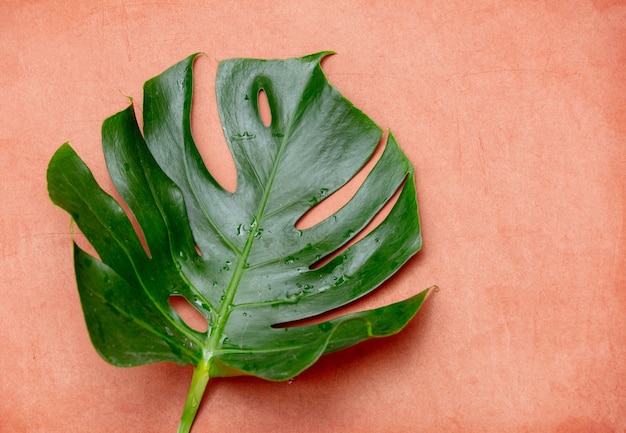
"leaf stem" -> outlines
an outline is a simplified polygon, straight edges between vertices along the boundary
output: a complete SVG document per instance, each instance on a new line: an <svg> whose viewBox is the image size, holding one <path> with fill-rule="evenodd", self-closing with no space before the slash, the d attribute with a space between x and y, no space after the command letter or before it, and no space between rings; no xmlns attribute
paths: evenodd
<svg viewBox="0 0 626 433"><path fill-rule="evenodd" d="M198 366L194 367L191 383L183 411L178 429L178 433L189 433L206 388L210 378L210 369L212 358L212 356L200 362Z"/></svg>

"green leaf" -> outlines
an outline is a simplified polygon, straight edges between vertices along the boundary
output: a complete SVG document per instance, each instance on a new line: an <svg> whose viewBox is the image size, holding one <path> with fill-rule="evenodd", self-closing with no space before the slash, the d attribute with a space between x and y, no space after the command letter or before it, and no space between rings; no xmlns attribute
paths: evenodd
<svg viewBox="0 0 626 433"><path fill-rule="evenodd" d="M68 144L61 146L48 164L48 190L53 202L68 211L100 257L94 257L74 245L75 273L86 322L93 344L104 359L117 366L135 366L164 360L196 366L179 431L188 432L210 376L251 375L270 380L288 380L303 371L324 354L348 347L370 338L390 335L400 331L419 309L428 290L393 305L347 315L313 325L285 325L312 318L355 301L376 289L422 247L413 167L390 133L381 157L350 201L328 218L303 231L295 227L304 214L348 182L372 156L383 134L380 128L329 84L319 62L329 53L285 60L232 59L220 63L216 84L218 107L223 130L237 168L237 191L225 191L206 168L192 138L190 122L194 54L144 84L143 135L137 123L132 105L104 121L102 132L104 155L112 181L140 227L136 229L121 205L99 187L88 168ZM170 304L170 296L181 295L207 320L208 330L202 333L189 327ZM374 230L348 248L344 248L396 194L397 199L387 217ZM268 97L272 121L267 127L260 118L258 96L262 89Z"/></svg>

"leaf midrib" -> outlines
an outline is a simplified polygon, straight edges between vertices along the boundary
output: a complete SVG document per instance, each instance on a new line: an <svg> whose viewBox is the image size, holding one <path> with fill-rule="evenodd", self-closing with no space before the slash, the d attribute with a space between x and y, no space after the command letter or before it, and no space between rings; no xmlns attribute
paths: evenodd
<svg viewBox="0 0 626 433"><path fill-rule="evenodd" d="M281 140L272 169L266 185L261 185L263 188L263 195L256 213L253 217L253 222L249 231L247 239L238 261L232 278L229 283L225 293L225 298L220 307L217 313L217 323L209 338L208 347L208 356L212 357L218 349L223 331L233 308L232 303L245 270L247 261L262 220L264 215L265 208L269 199L270 193L277 174L283 152L290 138L294 119L297 119L302 106L302 97L295 111L291 121L286 126L285 132ZM310 79L304 87L305 90L310 83Z"/></svg>
<svg viewBox="0 0 626 433"><path fill-rule="evenodd" d="M249 231L244 247L240 255L232 277L225 292L225 299L221 304L217 314L218 318L216 326L210 337L208 346L210 353L217 349L225 326L231 311L231 306L246 267L247 260L250 254L266 206L269 199L270 192L275 179L278 168L288 135L286 133L281 143L269 178L267 184L264 189L262 198L257 213L253 217L253 222Z"/></svg>

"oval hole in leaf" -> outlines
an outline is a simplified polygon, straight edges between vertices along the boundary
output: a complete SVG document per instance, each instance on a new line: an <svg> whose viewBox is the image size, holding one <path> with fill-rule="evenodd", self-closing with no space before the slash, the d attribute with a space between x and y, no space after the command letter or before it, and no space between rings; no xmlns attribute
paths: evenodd
<svg viewBox="0 0 626 433"><path fill-rule="evenodd" d="M178 295L171 295L169 299L170 306L175 310L186 324L191 328L199 332L207 332L208 328L208 324L205 318L185 297Z"/></svg>
<svg viewBox="0 0 626 433"><path fill-rule="evenodd" d="M224 136L217 109L217 101L214 86L218 62L205 56L198 56L194 63L193 94L191 116L191 128L194 141L206 167L217 182L225 189L230 192L234 192L237 184L235 163Z"/></svg>
<svg viewBox="0 0 626 433"><path fill-rule="evenodd" d="M260 89L257 95L257 104L259 112L259 115L264 126L269 127L272 121L272 115L266 91L264 89Z"/></svg>

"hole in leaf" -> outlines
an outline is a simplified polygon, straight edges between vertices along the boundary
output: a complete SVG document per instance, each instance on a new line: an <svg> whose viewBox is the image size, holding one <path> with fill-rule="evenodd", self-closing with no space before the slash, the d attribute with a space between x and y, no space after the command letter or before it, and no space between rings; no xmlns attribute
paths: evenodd
<svg viewBox="0 0 626 433"><path fill-rule="evenodd" d="M347 249L362 239L378 227L390 213L396 203L405 184L406 180L404 180L395 192L369 223L349 241L341 247L311 265L309 268L314 270L322 267L336 257L342 254Z"/></svg>
<svg viewBox="0 0 626 433"><path fill-rule="evenodd" d="M76 244L77 246L88 254L99 260L101 260L100 256L95 249L87 239L85 235L81 232L79 228L74 221L71 221L70 234L72 235L72 239Z"/></svg>
<svg viewBox="0 0 626 433"><path fill-rule="evenodd" d="M407 299L407 297L415 294L411 288L407 293L406 279L408 274L412 272L411 266L402 266L396 273L392 275L384 282L384 286L380 286L364 296L356 299L344 305L317 315L292 321L275 323L271 327L277 329L316 325L320 325L327 321L350 314L382 307ZM434 285L429 287L434 293L440 290L438 286ZM402 188L402 185L396 194L395 202ZM410 260L416 260L415 256Z"/></svg>
<svg viewBox="0 0 626 433"><path fill-rule="evenodd" d="M384 145L387 139L386 131L381 138L372 156L363 167L352 179L339 189L313 207L308 211L296 222L295 227L299 230L304 230L313 226L331 216L347 203L351 199L367 177L382 155L385 146Z"/></svg>
<svg viewBox="0 0 626 433"><path fill-rule="evenodd" d="M134 214L130 209L126 203L120 198L115 197L122 208L125 212L132 225L147 256L151 258L152 257L146 240L145 235Z"/></svg>
<svg viewBox="0 0 626 433"><path fill-rule="evenodd" d="M116 189L110 177L99 179L94 175L97 182L105 192L113 198L122 209L132 226L148 258L152 257L142 228L139 224L134 214ZM81 231L77 221L75 220L76 216L73 214L69 232L73 235L73 239L80 248L92 256L101 260L99 255L95 249Z"/></svg>
<svg viewBox="0 0 626 433"><path fill-rule="evenodd" d="M206 319L185 297L178 295L171 295L169 299L170 306L175 310L182 319L190 328L203 333L208 331L208 324Z"/></svg>
<svg viewBox="0 0 626 433"><path fill-rule="evenodd" d="M150 258L152 257L143 230L131 209L121 196L110 178L106 183L100 183L105 191L119 204L132 226L147 256Z"/></svg>
<svg viewBox="0 0 626 433"><path fill-rule="evenodd" d="M257 96L257 104L259 112L259 115L264 126L269 127L271 124L272 119L272 115L267 95L265 89L260 89Z"/></svg>
<svg viewBox="0 0 626 433"><path fill-rule="evenodd" d="M211 59L206 56L198 56L194 63L193 95L191 115L191 129L194 140L205 165L215 180L225 189L230 192L234 192L236 188L236 167L231 153L225 139L218 113L216 95L213 87L217 71L218 61Z"/></svg>

